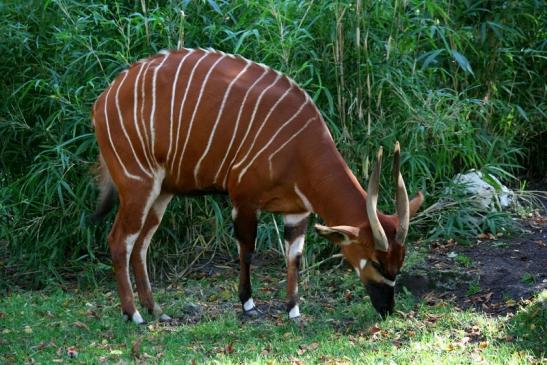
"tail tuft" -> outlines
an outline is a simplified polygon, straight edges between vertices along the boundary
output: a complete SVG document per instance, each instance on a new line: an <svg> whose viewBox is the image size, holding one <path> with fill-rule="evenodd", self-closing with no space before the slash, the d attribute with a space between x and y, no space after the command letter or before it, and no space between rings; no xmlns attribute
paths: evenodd
<svg viewBox="0 0 547 365"><path fill-rule="evenodd" d="M97 205L94 213L88 217L88 221L92 224L96 224L103 220L107 213L111 211L117 200L117 192L102 155L99 155L99 162L95 172L97 177L97 184L100 190Z"/></svg>

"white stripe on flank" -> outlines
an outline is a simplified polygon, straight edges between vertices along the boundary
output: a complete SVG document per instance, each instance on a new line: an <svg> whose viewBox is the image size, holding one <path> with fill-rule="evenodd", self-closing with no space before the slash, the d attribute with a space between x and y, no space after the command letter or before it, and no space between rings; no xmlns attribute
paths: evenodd
<svg viewBox="0 0 547 365"><path fill-rule="evenodd" d="M252 89L268 74L268 70L264 70L260 77L248 88L241 104L238 114L236 122L232 135L227 151L224 155L223 160L216 174L214 179L214 183L216 183L219 175L229 154L230 154L239 126L240 120L245 103ZM227 172L224 179L222 186L225 187L226 185L226 181L228 174Z"/></svg>
<svg viewBox="0 0 547 365"><path fill-rule="evenodd" d="M296 183L294 186L295 193L299 196L299 197L307 210L313 212L314 212L313 208L310 202L307 198L298 187Z"/></svg>
<svg viewBox="0 0 547 365"><path fill-rule="evenodd" d="M132 153L135 161L136 161L140 168L147 176L152 177L152 174L144 167L139 159L138 159L132 142L125 127L125 125L119 101L119 92L124 84L128 74L128 72L124 72L123 75L124 75L121 81L119 86L116 91L115 98L115 103L120 124L123 133L128 143Z"/></svg>
<svg viewBox="0 0 547 365"><path fill-rule="evenodd" d="M151 65L151 62L148 62L144 71L141 84L141 100L142 100L140 109L141 115L140 121L141 125L140 129L142 129L144 136L147 156L152 154L150 149L148 132L146 127L146 123L144 115L144 111L146 100L146 89L145 91L146 86L145 82L148 71ZM150 161L151 161L151 157L147 157Z"/></svg>
<svg viewBox="0 0 547 365"><path fill-rule="evenodd" d="M277 101L270 109L268 113L262 123L262 124L258 130L255 134L253 141L248 149L246 154L241 160L241 161L233 166L235 168L239 167L248 157L253 149L258 137L263 129L274 110L276 109L281 102L293 89L293 85L291 85Z"/></svg>
<svg viewBox="0 0 547 365"><path fill-rule="evenodd" d="M138 115L137 111L138 99L138 83L145 65L144 63L140 63L139 70L135 80L134 89L134 99L133 103L134 108L133 113L134 111L134 126L141 144L142 150L147 163L150 170L152 170L153 166L148 156L146 146L141 133L141 129L138 124ZM144 99L142 102L144 103Z"/></svg>
<svg viewBox="0 0 547 365"><path fill-rule="evenodd" d="M262 91L257 100L250 120L245 134L240 143L239 147L234 156L234 158L237 158L239 152L242 147L245 143L254 123L257 111L262 99L267 92L281 79L281 75L277 75L274 81L266 88ZM241 162L237 163L233 166L233 160L229 168L240 166Z"/></svg>
<svg viewBox="0 0 547 365"><path fill-rule="evenodd" d="M189 125L186 135L186 138L179 160L177 176L177 182L179 179L182 166L182 163L188 142L192 129L195 117L200 105L201 99L203 95L208 80L212 72L215 68L215 67L227 56L223 55L218 58L210 68L205 77L201 85L200 91L195 105Z"/></svg>
<svg viewBox="0 0 547 365"><path fill-rule="evenodd" d="M108 98L111 91L113 87L113 84L108 90L105 98L104 105L104 109L105 123L107 128L107 132L110 144L114 153L126 176L132 179L138 180L142 180L142 178L136 175L131 174L123 163L118 153L113 141L110 129L110 125L109 121L107 108Z"/></svg>
<svg viewBox="0 0 547 365"><path fill-rule="evenodd" d="M171 171L173 171L178 150L178 144L180 133L182 121L182 115L184 108L187 96L196 70L199 65L209 54L207 51L204 51L204 54L195 62L187 82L185 92L179 109L178 124L177 128L175 148L173 156L171 160Z"/></svg>
<svg viewBox="0 0 547 365"><path fill-rule="evenodd" d="M308 122L295 133L288 139L277 149L270 155L268 159L269 165L270 178L273 178L273 173L272 160L274 156L278 153L289 143L301 133L313 119L317 119L315 118L311 118Z"/></svg>
<svg viewBox="0 0 547 365"><path fill-rule="evenodd" d="M174 114L173 116L176 91L176 86L182 66L184 62L189 55L193 54L194 50L190 50L180 61L176 71L172 88L172 93L170 111L170 127L169 142L169 146L167 156L167 161L170 161L172 148L172 144L174 132Z"/></svg>
<svg viewBox="0 0 547 365"><path fill-rule="evenodd" d="M163 65L169 57L169 53L166 53L162 61L154 70L152 82L152 104L149 124L150 122L151 144L150 142L151 148L152 159L157 163L155 156L155 128L154 124L155 120L154 120L156 105L157 87L156 82L157 84L157 74L159 70Z"/></svg>
<svg viewBox="0 0 547 365"><path fill-rule="evenodd" d="M272 144L275 139L281 132L287 126L297 117L303 108L308 102L307 100L294 115L280 127L272 137L269 142L265 144L263 148L256 153L251 161L247 165L247 166L240 171L238 178L238 183L240 182L243 176L258 157ZM308 126L312 121L316 119L316 117L311 117L294 135L290 138L292 139Z"/></svg>
<svg viewBox="0 0 547 365"><path fill-rule="evenodd" d="M201 157L196 164L194 171L194 177L197 187L199 187L198 179L198 175L201 163L204 160L210 149L220 120L227 100L233 86L242 75L247 71L251 64L247 61L246 65L231 82L228 87L224 95L218 114L214 124L206 147Z"/></svg>

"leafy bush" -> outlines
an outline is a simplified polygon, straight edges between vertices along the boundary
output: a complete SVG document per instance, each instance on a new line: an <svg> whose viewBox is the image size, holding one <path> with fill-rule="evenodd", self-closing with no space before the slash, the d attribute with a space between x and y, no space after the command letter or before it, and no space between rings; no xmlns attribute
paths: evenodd
<svg viewBox="0 0 547 365"><path fill-rule="evenodd" d="M403 168L409 191L426 190L428 205L436 201L453 174L472 168L487 168L506 178L522 164L540 173L545 171L545 139L545 16L541 1L492 2L479 0L458 2L417 0L387 2L335 1L175 1L134 1L10 0L1 3L0 73L4 76L0 96L0 178L1 250L6 271L17 271L20 278L37 286L71 273L85 272L92 279L97 271L109 270L106 237L110 224L90 228L85 222L97 195L89 173L98 153L90 122L90 108L96 97L121 70L137 60L165 48L190 47L212 47L265 63L296 79L316 101L350 167L365 183L373 154L379 145L391 146L399 139L403 147ZM227 199L206 197L173 201L151 252L151 266L154 276L185 271L198 254L232 250ZM269 217L260 224L261 244L276 247L277 237ZM385 173L381 206L386 210L392 210L393 184ZM325 242L311 250L311 259L326 252ZM432 222L420 232L427 234ZM440 210L440 221L448 216Z"/></svg>

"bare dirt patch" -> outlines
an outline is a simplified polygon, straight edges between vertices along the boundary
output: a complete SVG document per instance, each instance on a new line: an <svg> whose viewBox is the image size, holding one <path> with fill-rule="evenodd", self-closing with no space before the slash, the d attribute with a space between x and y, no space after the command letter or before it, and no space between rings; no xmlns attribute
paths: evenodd
<svg viewBox="0 0 547 365"><path fill-rule="evenodd" d="M451 301L463 308L474 308L492 314L502 314L515 311L520 300L529 298L547 288L547 217L537 213L519 222L523 232L510 238L496 236L486 233L479 236L474 243L465 245L452 240L442 240L432 243L425 262L404 273L398 283L414 294L429 300L443 299Z"/></svg>

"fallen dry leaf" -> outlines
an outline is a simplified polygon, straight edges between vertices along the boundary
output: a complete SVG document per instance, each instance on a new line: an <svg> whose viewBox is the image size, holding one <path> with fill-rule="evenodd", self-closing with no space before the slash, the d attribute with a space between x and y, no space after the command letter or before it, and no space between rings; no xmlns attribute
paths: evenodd
<svg viewBox="0 0 547 365"><path fill-rule="evenodd" d="M78 352L76 348L77 347L72 346L68 348L67 349L67 353L68 357L72 358L76 358L78 356Z"/></svg>
<svg viewBox="0 0 547 365"><path fill-rule="evenodd" d="M78 328L89 330L89 328L86 324L79 321L75 321L77 322L74 322L74 326Z"/></svg>
<svg viewBox="0 0 547 365"><path fill-rule="evenodd" d="M141 357L141 342L140 340L136 340L132 345L131 352L132 357L137 358L137 359Z"/></svg>

